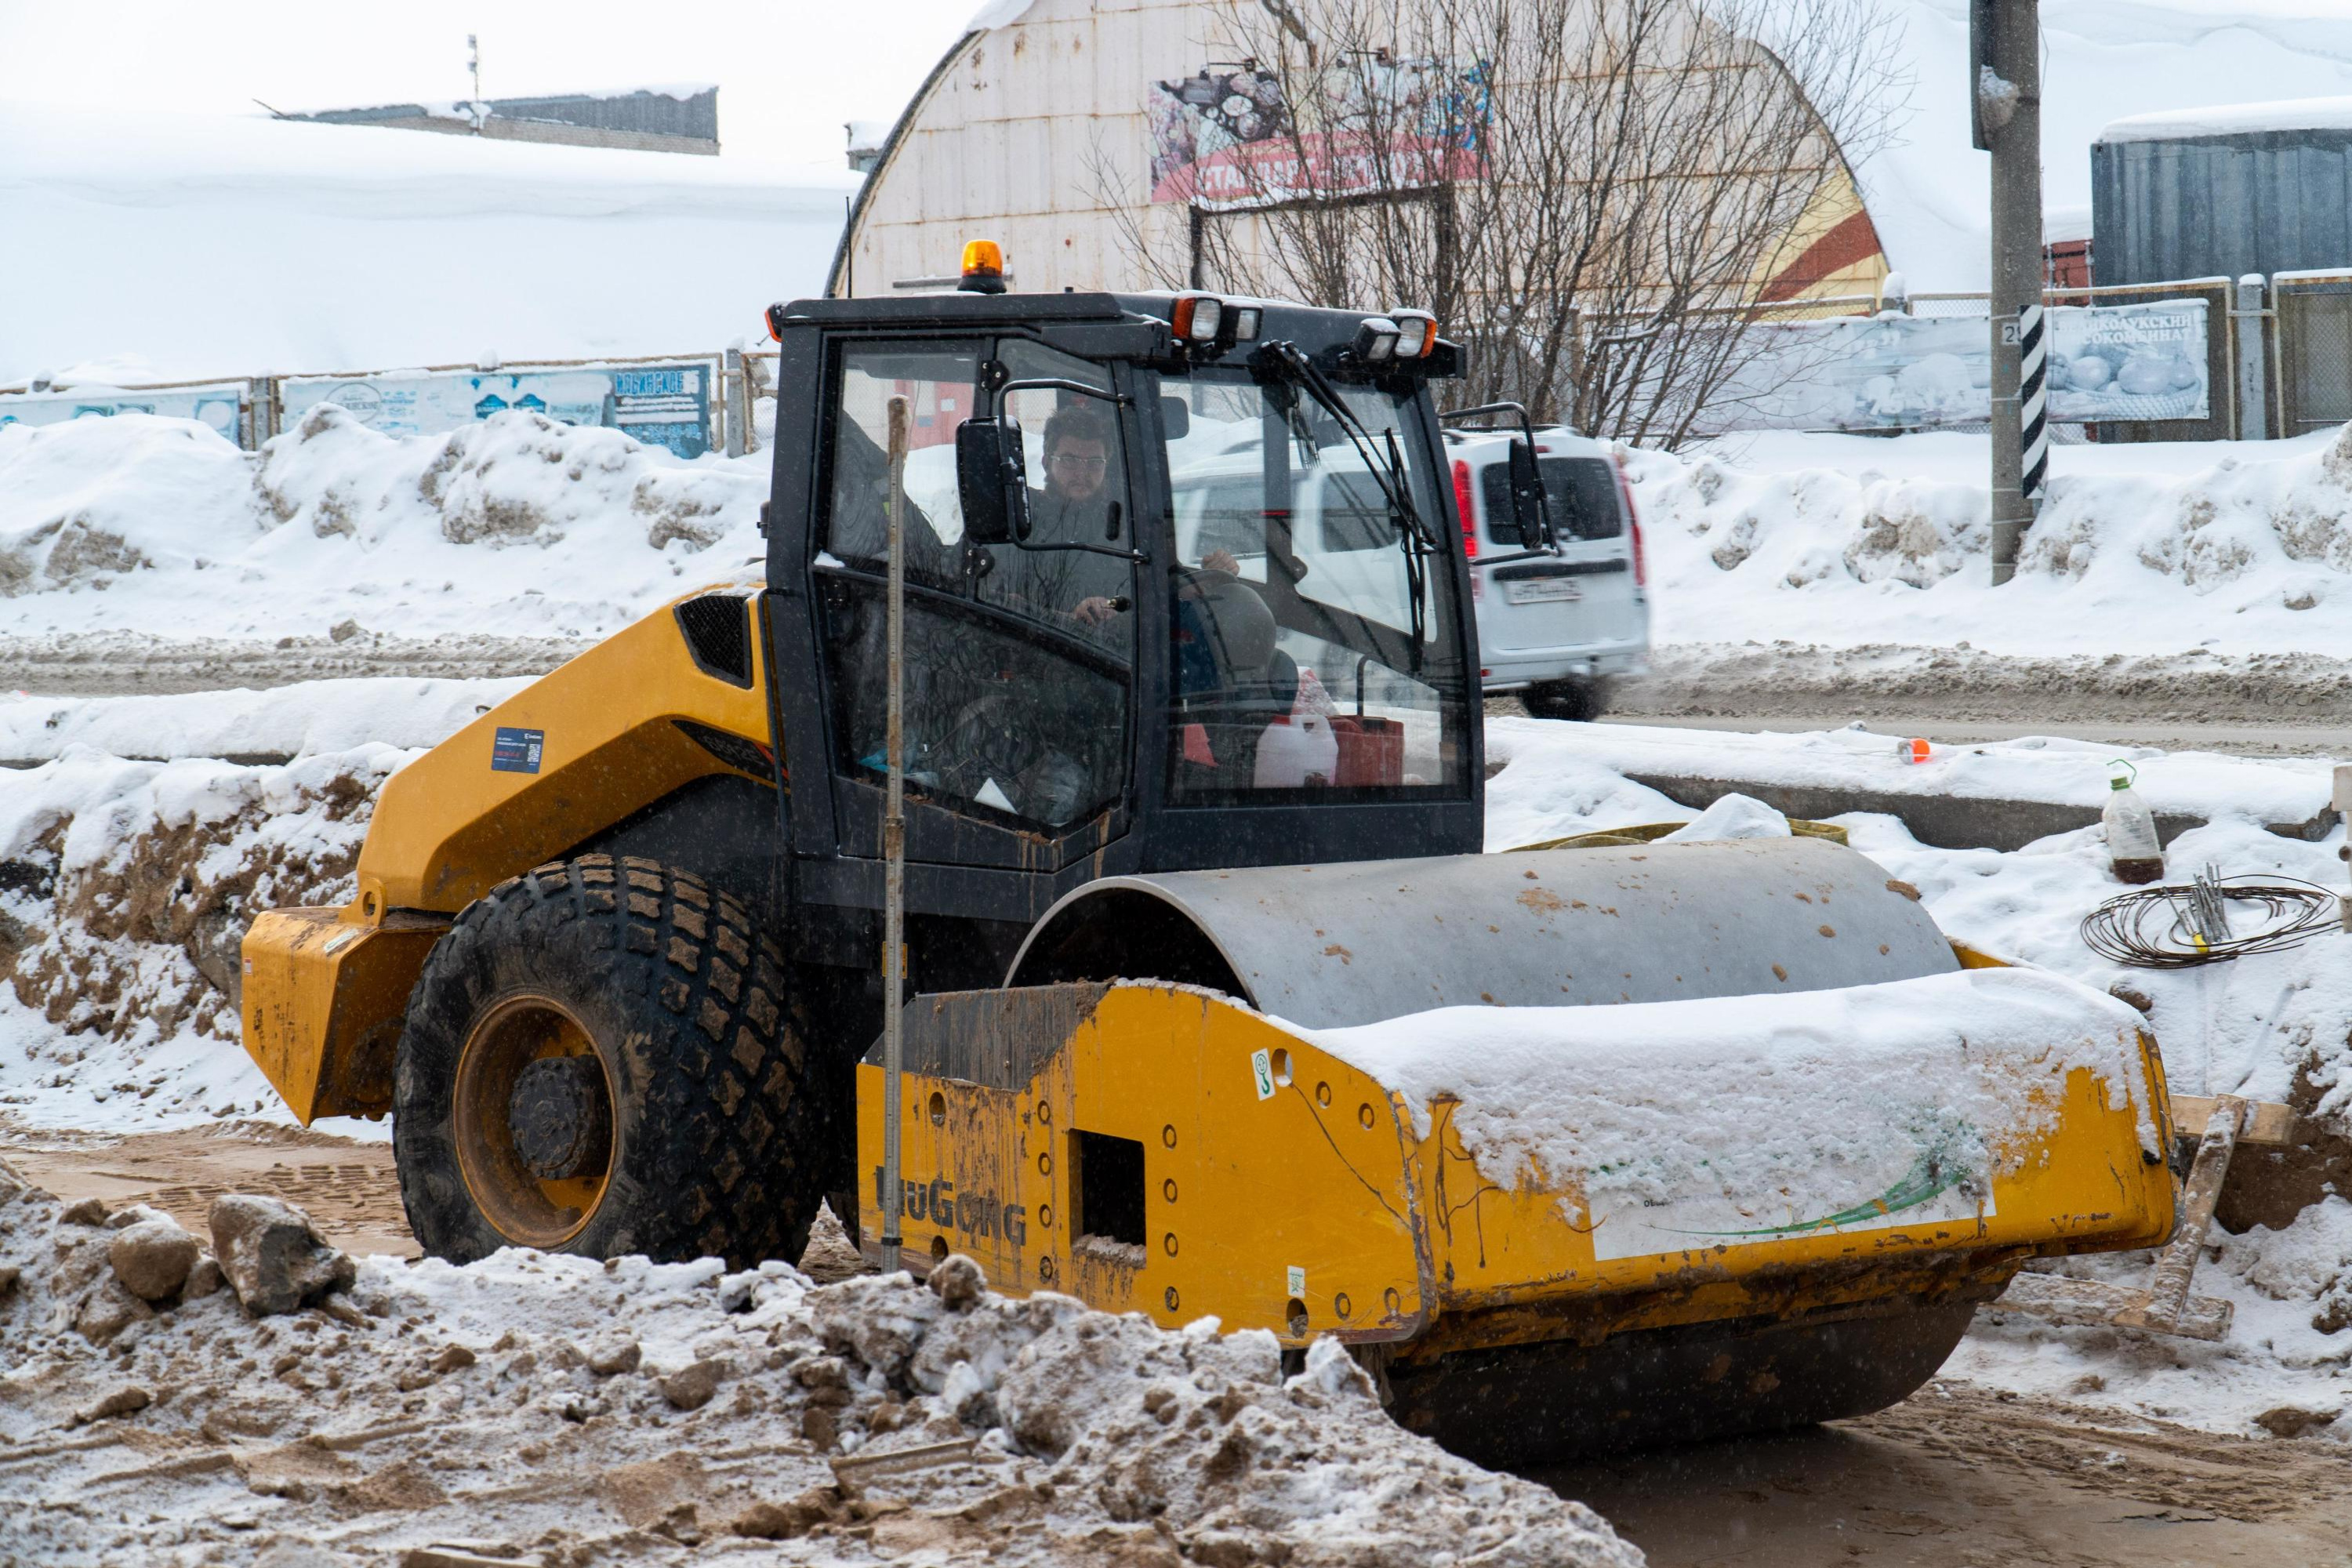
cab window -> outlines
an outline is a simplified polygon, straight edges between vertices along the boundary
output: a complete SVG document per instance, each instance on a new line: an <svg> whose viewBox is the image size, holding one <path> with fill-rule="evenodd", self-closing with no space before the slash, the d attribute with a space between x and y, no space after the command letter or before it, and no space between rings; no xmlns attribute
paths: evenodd
<svg viewBox="0 0 2352 1568"><path fill-rule="evenodd" d="M1066 830L1116 804L1124 793L1133 631L1131 565L1092 552L975 545L964 540L954 471L954 428L973 412L988 340L844 343L835 353L824 525L818 564L838 772L877 785L887 772L887 405L904 395L912 416L902 539L908 582L903 679L907 779L913 798L1009 826ZM1124 536L1133 511L1115 407L1101 403L1102 420L1064 416L1059 396L1084 412L1083 397L1015 393L1013 413L1024 424L1033 475L1058 454L1068 483L1045 478L1033 498L1034 543L1109 542L1114 523ZM1004 351L1014 377L1045 375L1106 384L1100 369L1024 344Z"/></svg>

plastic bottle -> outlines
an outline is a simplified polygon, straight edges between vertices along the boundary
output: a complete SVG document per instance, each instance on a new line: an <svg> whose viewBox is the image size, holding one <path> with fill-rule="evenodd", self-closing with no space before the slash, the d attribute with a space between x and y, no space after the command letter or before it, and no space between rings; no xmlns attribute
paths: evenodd
<svg viewBox="0 0 2352 1568"><path fill-rule="evenodd" d="M2130 763L2119 759L2110 763L2110 793L2103 813L2104 830L2113 869L2118 879L2128 884L2145 884L2158 881L2164 874L2161 847L2152 813L2133 786L2137 771Z"/></svg>
<svg viewBox="0 0 2352 1568"><path fill-rule="evenodd" d="M1339 744L1328 722L1320 718L1301 719L1284 714L1272 720L1259 740L1254 774L1255 786L1261 789L1327 784L1337 775Z"/></svg>

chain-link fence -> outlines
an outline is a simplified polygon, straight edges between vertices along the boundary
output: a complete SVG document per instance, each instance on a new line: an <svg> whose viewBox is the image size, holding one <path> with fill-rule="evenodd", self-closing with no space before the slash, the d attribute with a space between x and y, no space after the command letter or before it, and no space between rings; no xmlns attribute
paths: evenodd
<svg viewBox="0 0 2352 1568"><path fill-rule="evenodd" d="M2352 421L2352 270L2278 273L2272 280L2273 304L2268 317L2273 435L2291 437Z"/></svg>

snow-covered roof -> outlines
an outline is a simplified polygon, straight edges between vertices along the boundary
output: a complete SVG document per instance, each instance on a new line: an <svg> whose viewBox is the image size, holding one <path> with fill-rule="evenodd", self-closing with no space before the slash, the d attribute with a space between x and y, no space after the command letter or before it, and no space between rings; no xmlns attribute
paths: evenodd
<svg viewBox="0 0 2352 1568"><path fill-rule="evenodd" d="M9 311L0 339L0 385L47 370L133 381L472 362L488 351L516 360L710 351L759 332L766 303L820 291L856 176L840 168L428 135L355 135L344 125L0 103L0 299L40 304Z"/></svg>
<svg viewBox="0 0 2352 1568"><path fill-rule="evenodd" d="M2131 115L2110 122L2100 132L2096 142L2109 144L2260 132L2322 130L2352 132L2352 96L2242 103Z"/></svg>

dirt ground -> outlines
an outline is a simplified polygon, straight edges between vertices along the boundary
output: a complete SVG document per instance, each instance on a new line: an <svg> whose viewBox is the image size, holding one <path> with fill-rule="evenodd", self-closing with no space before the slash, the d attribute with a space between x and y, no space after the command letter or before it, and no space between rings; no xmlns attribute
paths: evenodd
<svg viewBox="0 0 2352 1568"><path fill-rule="evenodd" d="M1889 1412L1832 1426L1531 1472L1528 1477L1600 1510L1661 1568L1821 1568L1824 1564L2159 1568L2170 1564L2352 1565L2352 1469L2335 1445L2252 1441L2146 1421L2116 1411L2008 1395L1964 1383L1938 1382ZM324 1233L351 1250L416 1255L404 1223L389 1145L254 1121L231 1121L173 1132L117 1138L0 1124L0 1153L60 1197L147 1202L201 1229L212 1197L230 1190L273 1192L307 1208ZM856 1254L819 1241L803 1266L823 1279L856 1271Z"/></svg>
<svg viewBox="0 0 2352 1568"><path fill-rule="evenodd" d="M2352 1563L2346 1518L2352 1506L2352 1468L2337 1446L2249 1440L2157 1423L2110 1410L2010 1395L1963 1383L1937 1381L1900 1405L1858 1421L1529 1474L1603 1514L1659 1568L1823 1568L1829 1564L1980 1568L2141 1568L2237 1563L2300 1568Z"/></svg>

